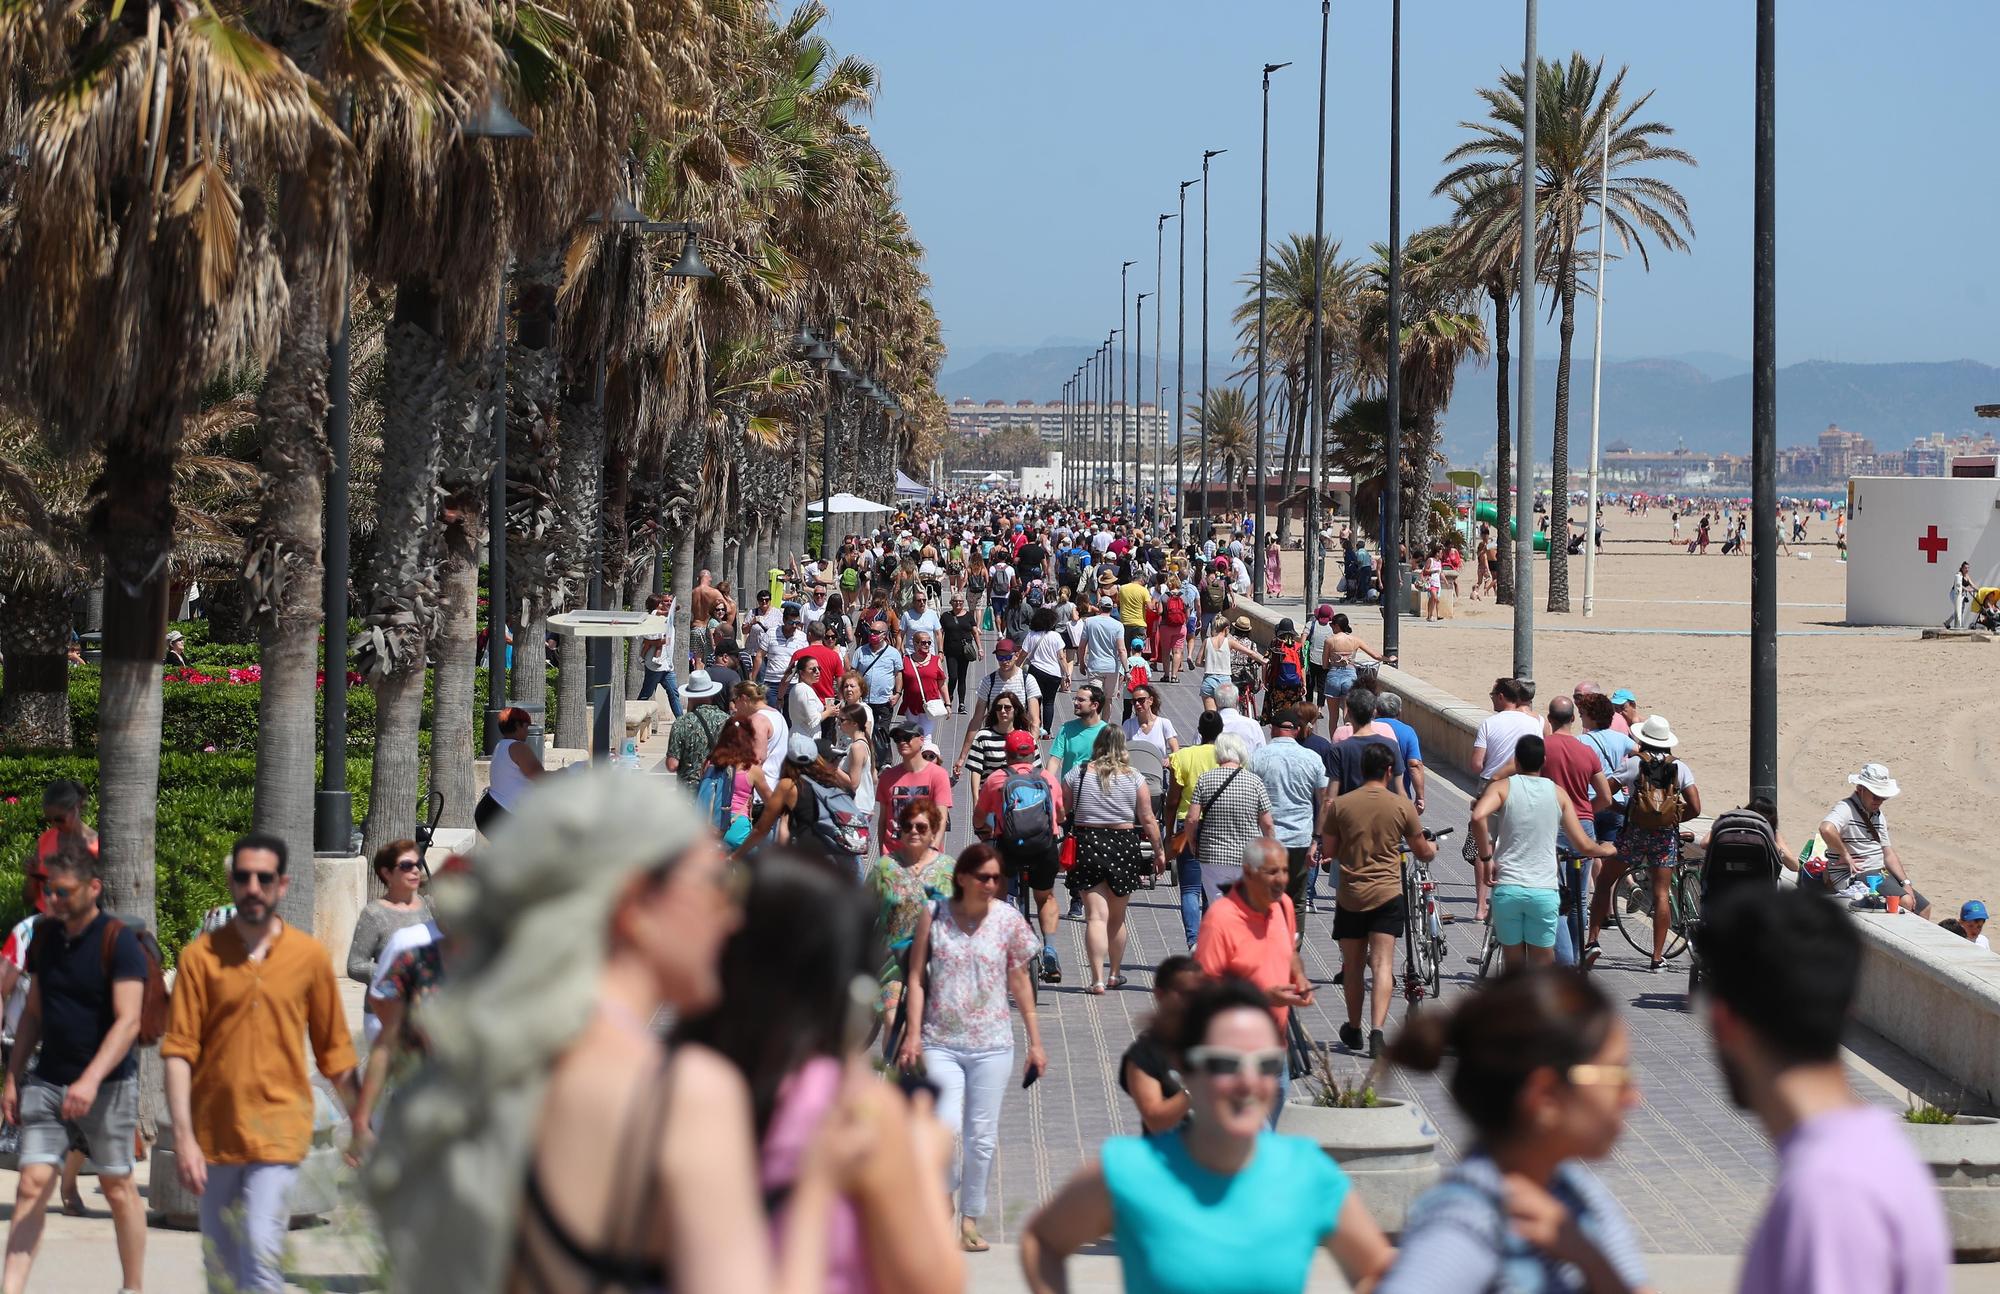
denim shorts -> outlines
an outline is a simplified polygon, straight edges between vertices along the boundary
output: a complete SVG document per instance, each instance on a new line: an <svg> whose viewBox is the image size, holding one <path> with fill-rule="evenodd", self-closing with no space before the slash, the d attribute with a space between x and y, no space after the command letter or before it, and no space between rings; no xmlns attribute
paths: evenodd
<svg viewBox="0 0 2000 1294"><path fill-rule="evenodd" d="M1555 889L1539 889L1503 883L1494 887L1491 894L1491 918L1495 941L1504 946L1525 945L1537 948L1553 948L1555 944L1559 905L1559 892Z"/></svg>
<svg viewBox="0 0 2000 1294"><path fill-rule="evenodd" d="M1231 679L1225 676L1212 674L1205 674L1200 689L1200 697L1205 698L1213 698L1220 687L1231 682Z"/></svg>
<svg viewBox="0 0 2000 1294"><path fill-rule="evenodd" d="M30 1073L20 1093L21 1137L19 1163L23 1166L35 1164L59 1165L75 1138L81 1141L90 1160L101 1176L129 1176L133 1170L134 1137L138 1124L138 1076L101 1084L93 1106L80 1120L64 1120L60 1112L68 1086L49 1083Z"/></svg>
<svg viewBox="0 0 2000 1294"><path fill-rule="evenodd" d="M1328 668L1326 672L1324 686L1325 693L1329 698L1344 699L1351 691L1357 680L1357 671L1352 665Z"/></svg>

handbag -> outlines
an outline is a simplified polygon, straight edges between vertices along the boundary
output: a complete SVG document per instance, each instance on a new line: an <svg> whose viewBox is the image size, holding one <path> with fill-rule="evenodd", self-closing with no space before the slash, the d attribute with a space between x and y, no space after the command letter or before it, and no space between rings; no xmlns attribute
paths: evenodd
<svg viewBox="0 0 2000 1294"><path fill-rule="evenodd" d="M949 708L942 697L926 697L922 669L912 664L912 670L917 680L919 696L925 713L934 718L945 717L949 712Z"/></svg>
<svg viewBox="0 0 2000 1294"><path fill-rule="evenodd" d="M896 1023L885 1033L883 1056L893 1064L909 1027L910 1013L907 1009L907 991L915 945L914 935L898 954L898 967L894 979L905 986L902 1003L897 1012ZM937 900L931 907L930 914L933 926L946 917L945 900ZM920 982L928 994L929 989L928 962L927 957Z"/></svg>

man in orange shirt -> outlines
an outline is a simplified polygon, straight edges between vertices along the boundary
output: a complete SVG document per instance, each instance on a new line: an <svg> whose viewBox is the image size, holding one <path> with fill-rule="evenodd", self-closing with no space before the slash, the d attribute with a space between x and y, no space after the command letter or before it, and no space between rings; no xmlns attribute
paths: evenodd
<svg viewBox="0 0 2000 1294"><path fill-rule="evenodd" d="M229 923L190 944L181 954L162 1051L178 1174L184 1188L201 1196L200 1218L210 1290L281 1290L280 1258L289 1216L287 1196L311 1144L314 1102L300 1035L309 1035L318 1067L351 1106L356 1059L328 954L309 934L288 927L275 912L288 887L285 841L254 831L238 840L232 850L230 883L237 912Z"/></svg>
<svg viewBox="0 0 2000 1294"><path fill-rule="evenodd" d="M1311 1006L1314 993L1298 952L1296 913L1286 891L1289 869L1286 849L1269 837L1254 841L1245 848L1242 879L1204 915L1193 955L1205 973L1212 978L1232 977L1244 979L1263 991L1283 1032L1288 1029L1290 1007ZM1289 1084L1289 1074L1281 1074L1279 1100L1272 1113L1272 1126L1276 1128Z"/></svg>

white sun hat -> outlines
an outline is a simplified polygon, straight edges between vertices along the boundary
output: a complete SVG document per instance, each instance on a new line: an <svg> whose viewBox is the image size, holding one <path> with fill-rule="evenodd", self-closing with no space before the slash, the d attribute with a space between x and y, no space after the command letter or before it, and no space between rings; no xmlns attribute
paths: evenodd
<svg viewBox="0 0 2000 1294"><path fill-rule="evenodd" d="M1885 765L1872 762L1864 765L1859 772L1849 775L1848 780L1849 784L1863 788L1882 798L1892 798L1899 794L1900 787Z"/></svg>
<svg viewBox="0 0 2000 1294"><path fill-rule="evenodd" d="M1673 732L1667 719L1656 714L1650 716L1632 732L1632 736L1642 745L1672 750L1678 743L1677 737Z"/></svg>

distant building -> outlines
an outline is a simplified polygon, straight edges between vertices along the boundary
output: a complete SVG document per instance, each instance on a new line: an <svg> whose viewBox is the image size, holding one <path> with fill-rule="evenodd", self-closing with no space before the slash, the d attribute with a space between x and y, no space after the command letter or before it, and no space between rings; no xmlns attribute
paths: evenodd
<svg viewBox="0 0 2000 1294"><path fill-rule="evenodd" d="M995 400L980 402L961 397L953 402L948 413L949 424L956 434L989 435L1009 426L1024 426L1035 430L1046 443L1060 446L1064 428L1064 407L1060 402L1044 403L1028 400L1010 402ZM1164 410L1151 403L1141 403L1131 423L1133 432L1139 435L1149 458L1157 440L1163 453L1172 445L1171 409ZM1113 402L1109 414L1115 443L1126 407L1123 402Z"/></svg>

